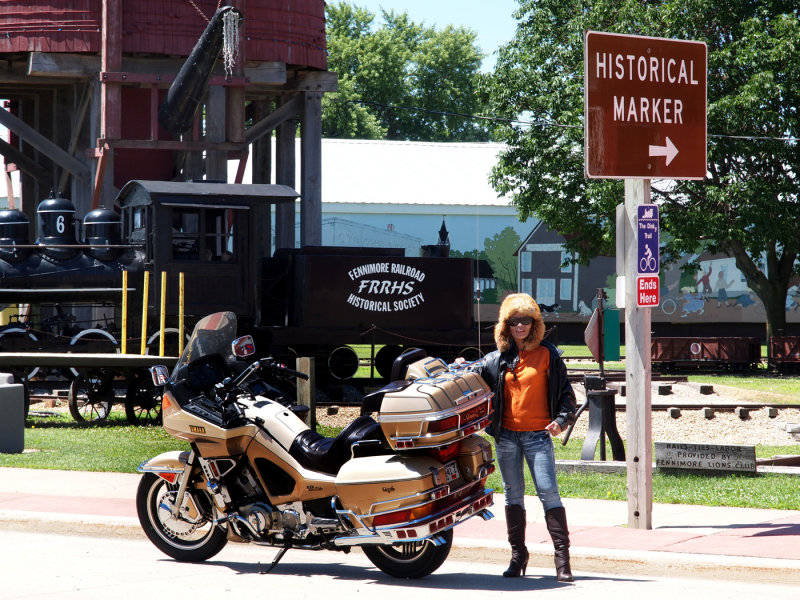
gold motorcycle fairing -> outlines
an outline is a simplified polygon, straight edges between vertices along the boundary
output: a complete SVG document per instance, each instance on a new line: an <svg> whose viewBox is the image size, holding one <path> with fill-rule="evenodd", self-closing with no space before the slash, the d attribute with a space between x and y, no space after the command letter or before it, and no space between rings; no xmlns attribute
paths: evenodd
<svg viewBox="0 0 800 600"><path fill-rule="evenodd" d="M268 435L256 425L251 423L238 427L225 428L205 420L181 408L173 398L161 402L169 407L162 409L164 427L166 431L177 438L195 443L201 456L208 459L246 455L260 483L266 492L270 502L275 505L298 501L306 501L333 496L336 492L334 477L304 468L288 452L294 438L309 427L288 409L273 401L258 397L254 400L241 397L240 401L251 418L260 417L272 435ZM278 488L259 467L264 460L276 466L294 482L292 489Z"/></svg>

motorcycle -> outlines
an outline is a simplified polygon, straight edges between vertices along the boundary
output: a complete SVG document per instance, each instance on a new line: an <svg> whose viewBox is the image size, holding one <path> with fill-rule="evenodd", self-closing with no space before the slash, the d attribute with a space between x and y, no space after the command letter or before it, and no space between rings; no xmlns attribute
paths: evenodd
<svg viewBox="0 0 800 600"><path fill-rule="evenodd" d="M236 337L236 316L224 311L201 319L171 375L165 366L152 368L153 382L162 389L163 428L173 437L189 442L191 450L166 452L143 463L136 499L137 513L145 534L159 550L179 561L201 562L219 553L229 540L279 548L267 572L276 566L289 548L344 551L358 546L377 568L395 578L420 578L434 572L448 556L453 542L453 527L473 516L491 519L492 490L486 488L486 478L494 471L491 444L478 434L490 424L492 393L478 375L427 356L419 349L400 356L393 365L392 383L364 397L360 415L333 438L324 437L307 426L295 409L268 397L268 378L308 378L268 357L247 363L255 352L252 336Z"/></svg>

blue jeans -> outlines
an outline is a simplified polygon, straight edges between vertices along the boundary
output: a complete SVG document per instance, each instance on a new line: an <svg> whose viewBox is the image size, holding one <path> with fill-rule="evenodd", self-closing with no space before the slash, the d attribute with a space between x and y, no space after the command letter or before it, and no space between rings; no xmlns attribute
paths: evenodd
<svg viewBox="0 0 800 600"><path fill-rule="evenodd" d="M545 512L563 506L557 485L554 449L550 434L545 431L528 431L520 432L501 428L499 434L495 438L497 460L504 486L506 505L524 505L525 486L523 468L523 459L527 461L537 493Z"/></svg>

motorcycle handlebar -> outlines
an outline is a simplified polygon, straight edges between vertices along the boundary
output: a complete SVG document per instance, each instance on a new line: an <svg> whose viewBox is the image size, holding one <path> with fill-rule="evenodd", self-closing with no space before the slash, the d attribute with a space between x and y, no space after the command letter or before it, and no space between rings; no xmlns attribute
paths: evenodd
<svg viewBox="0 0 800 600"><path fill-rule="evenodd" d="M305 380L309 380L309 375L289 368L270 357L255 361L251 364L237 377L231 383L231 387L239 387L254 374L262 370L267 371L277 376L290 376L299 378Z"/></svg>
<svg viewBox="0 0 800 600"><path fill-rule="evenodd" d="M275 367L287 375L288 375L305 380L309 380L309 375L305 373L291 369L283 365L276 364Z"/></svg>

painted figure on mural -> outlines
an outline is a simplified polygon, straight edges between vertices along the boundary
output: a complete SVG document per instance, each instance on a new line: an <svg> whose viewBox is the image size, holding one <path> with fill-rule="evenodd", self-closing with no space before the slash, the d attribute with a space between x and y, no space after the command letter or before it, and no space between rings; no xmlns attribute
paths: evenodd
<svg viewBox="0 0 800 600"><path fill-rule="evenodd" d="M717 307L721 307L722 305L729 306L728 301L727 287L733 284L735 281L727 281L726 278L725 269L723 268L718 272L717 285Z"/></svg>

